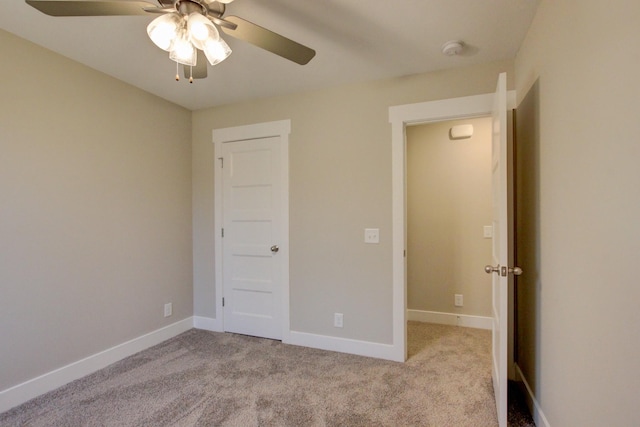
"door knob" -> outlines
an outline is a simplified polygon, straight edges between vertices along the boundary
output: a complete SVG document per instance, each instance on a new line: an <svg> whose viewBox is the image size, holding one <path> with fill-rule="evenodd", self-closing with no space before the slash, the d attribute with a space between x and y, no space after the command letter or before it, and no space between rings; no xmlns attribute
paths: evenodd
<svg viewBox="0 0 640 427"><path fill-rule="evenodd" d="M500 271L500 267L499 265L495 267L494 267L490 265L486 265L484 269L487 274L495 273L499 273Z"/></svg>
<svg viewBox="0 0 640 427"><path fill-rule="evenodd" d="M279 250L279 246L275 245L273 245L274 246L271 246L270 250L272 251L270 252L277 253Z"/></svg>
<svg viewBox="0 0 640 427"><path fill-rule="evenodd" d="M514 274L512 275L518 276L522 274L523 272L523 270L519 267L510 267L508 270L508 272Z"/></svg>
<svg viewBox="0 0 640 427"><path fill-rule="evenodd" d="M490 265L486 265L484 269L486 273L490 274L493 273L498 273L498 274L503 276L507 276L508 273L518 276L522 274L523 270L519 267L502 267L502 269L499 265L495 267L494 267Z"/></svg>

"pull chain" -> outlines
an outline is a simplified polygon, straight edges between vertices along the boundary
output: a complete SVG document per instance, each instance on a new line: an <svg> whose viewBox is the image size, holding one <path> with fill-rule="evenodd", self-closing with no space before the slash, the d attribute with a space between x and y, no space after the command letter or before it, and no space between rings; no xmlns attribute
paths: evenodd
<svg viewBox="0 0 640 427"><path fill-rule="evenodd" d="M176 63L176 73L175 80L178 81L180 80L179 73L179 65L177 61Z"/></svg>
<svg viewBox="0 0 640 427"><path fill-rule="evenodd" d="M190 66L190 76L189 83L192 84L193 82L193 76L192 74L193 70L193 66Z"/></svg>

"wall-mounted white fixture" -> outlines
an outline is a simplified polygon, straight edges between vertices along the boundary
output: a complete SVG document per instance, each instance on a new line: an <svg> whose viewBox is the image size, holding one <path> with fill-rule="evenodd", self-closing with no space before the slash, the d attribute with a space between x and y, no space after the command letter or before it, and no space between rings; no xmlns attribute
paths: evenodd
<svg viewBox="0 0 640 427"><path fill-rule="evenodd" d="M455 294L454 297L454 305L457 307L463 307L463 295L461 294Z"/></svg>
<svg viewBox="0 0 640 427"><path fill-rule="evenodd" d="M450 129L449 135L451 140L455 140L464 139L470 138L473 134L473 124L467 124L454 126Z"/></svg>
<svg viewBox="0 0 640 427"><path fill-rule="evenodd" d="M464 48L464 42L457 40L450 40L442 45L442 53L448 56L454 56L460 54Z"/></svg>
<svg viewBox="0 0 640 427"><path fill-rule="evenodd" d="M334 313L334 327L341 328L343 327L343 314L341 313Z"/></svg>
<svg viewBox="0 0 640 427"><path fill-rule="evenodd" d="M377 229L365 229L364 238L364 242L370 244L378 244L379 242L379 229L375 228Z"/></svg>

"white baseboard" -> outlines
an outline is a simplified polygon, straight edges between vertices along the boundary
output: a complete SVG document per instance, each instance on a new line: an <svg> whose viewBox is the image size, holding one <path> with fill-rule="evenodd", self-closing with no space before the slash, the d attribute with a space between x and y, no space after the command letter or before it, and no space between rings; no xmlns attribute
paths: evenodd
<svg viewBox="0 0 640 427"><path fill-rule="evenodd" d="M282 342L288 344L320 349L325 350L334 351L395 361L404 361L404 358L399 359L397 354L403 354L403 352L398 352L392 345L369 342L314 334L287 330L283 331ZM218 332L224 332L221 323L218 319L196 316L194 316L194 328Z"/></svg>
<svg viewBox="0 0 640 427"><path fill-rule="evenodd" d="M218 319L199 316L193 316L193 327L199 329L211 331L216 332L224 332L221 323Z"/></svg>
<svg viewBox="0 0 640 427"><path fill-rule="evenodd" d="M535 396L519 366L515 363L516 377L516 381L522 381L526 389L527 393L525 397L527 401L527 404L531 412L535 425L538 426L551 427L543 412Z"/></svg>
<svg viewBox="0 0 640 427"><path fill-rule="evenodd" d="M288 337L284 343L289 344L314 348L376 358L395 361L404 362L404 351L400 352L392 345L344 338L327 336L301 332L294 331L290 331ZM402 354L401 359L398 359L398 354Z"/></svg>
<svg viewBox="0 0 640 427"><path fill-rule="evenodd" d="M118 345L27 381L0 392L0 413L8 410L35 397L60 387L72 381L92 373L136 353L153 346L193 328L194 322L193 316Z"/></svg>
<svg viewBox="0 0 640 427"><path fill-rule="evenodd" d="M445 313L439 312L408 309L407 312L407 316L408 320L413 321L450 325L474 328L491 330L492 326L492 318L488 317L450 313Z"/></svg>

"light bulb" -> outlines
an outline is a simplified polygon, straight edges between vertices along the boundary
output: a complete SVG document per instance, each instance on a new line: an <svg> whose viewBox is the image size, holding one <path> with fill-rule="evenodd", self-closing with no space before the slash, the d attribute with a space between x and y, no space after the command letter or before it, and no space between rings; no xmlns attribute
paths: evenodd
<svg viewBox="0 0 640 427"><path fill-rule="evenodd" d="M180 17L175 13L168 13L153 20L147 27L147 32L150 38L156 46L166 51L170 51L173 42L177 35L177 32L180 25Z"/></svg>
<svg viewBox="0 0 640 427"><path fill-rule="evenodd" d="M170 53L170 59L182 64L192 66L196 66L197 56L196 49L188 39L183 31L174 41Z"/></svg>
<svg viewBox="0 0 640 427"><path fill-rule="evenodd" d="M194 12L189 15L187 22L187 29L191 42L199 49L204 49L205 43L209 40L217 40L219 37L219 33L211 21L201 14L197 12Z"/></svg>
<svg viewBox="0 0 640 427"><path fill-rule="evenodd" d="M197 40L202 41L206 40L209 34L209 30L206 26L199 22L196 23L190 27L190 36Z"/></svg>

